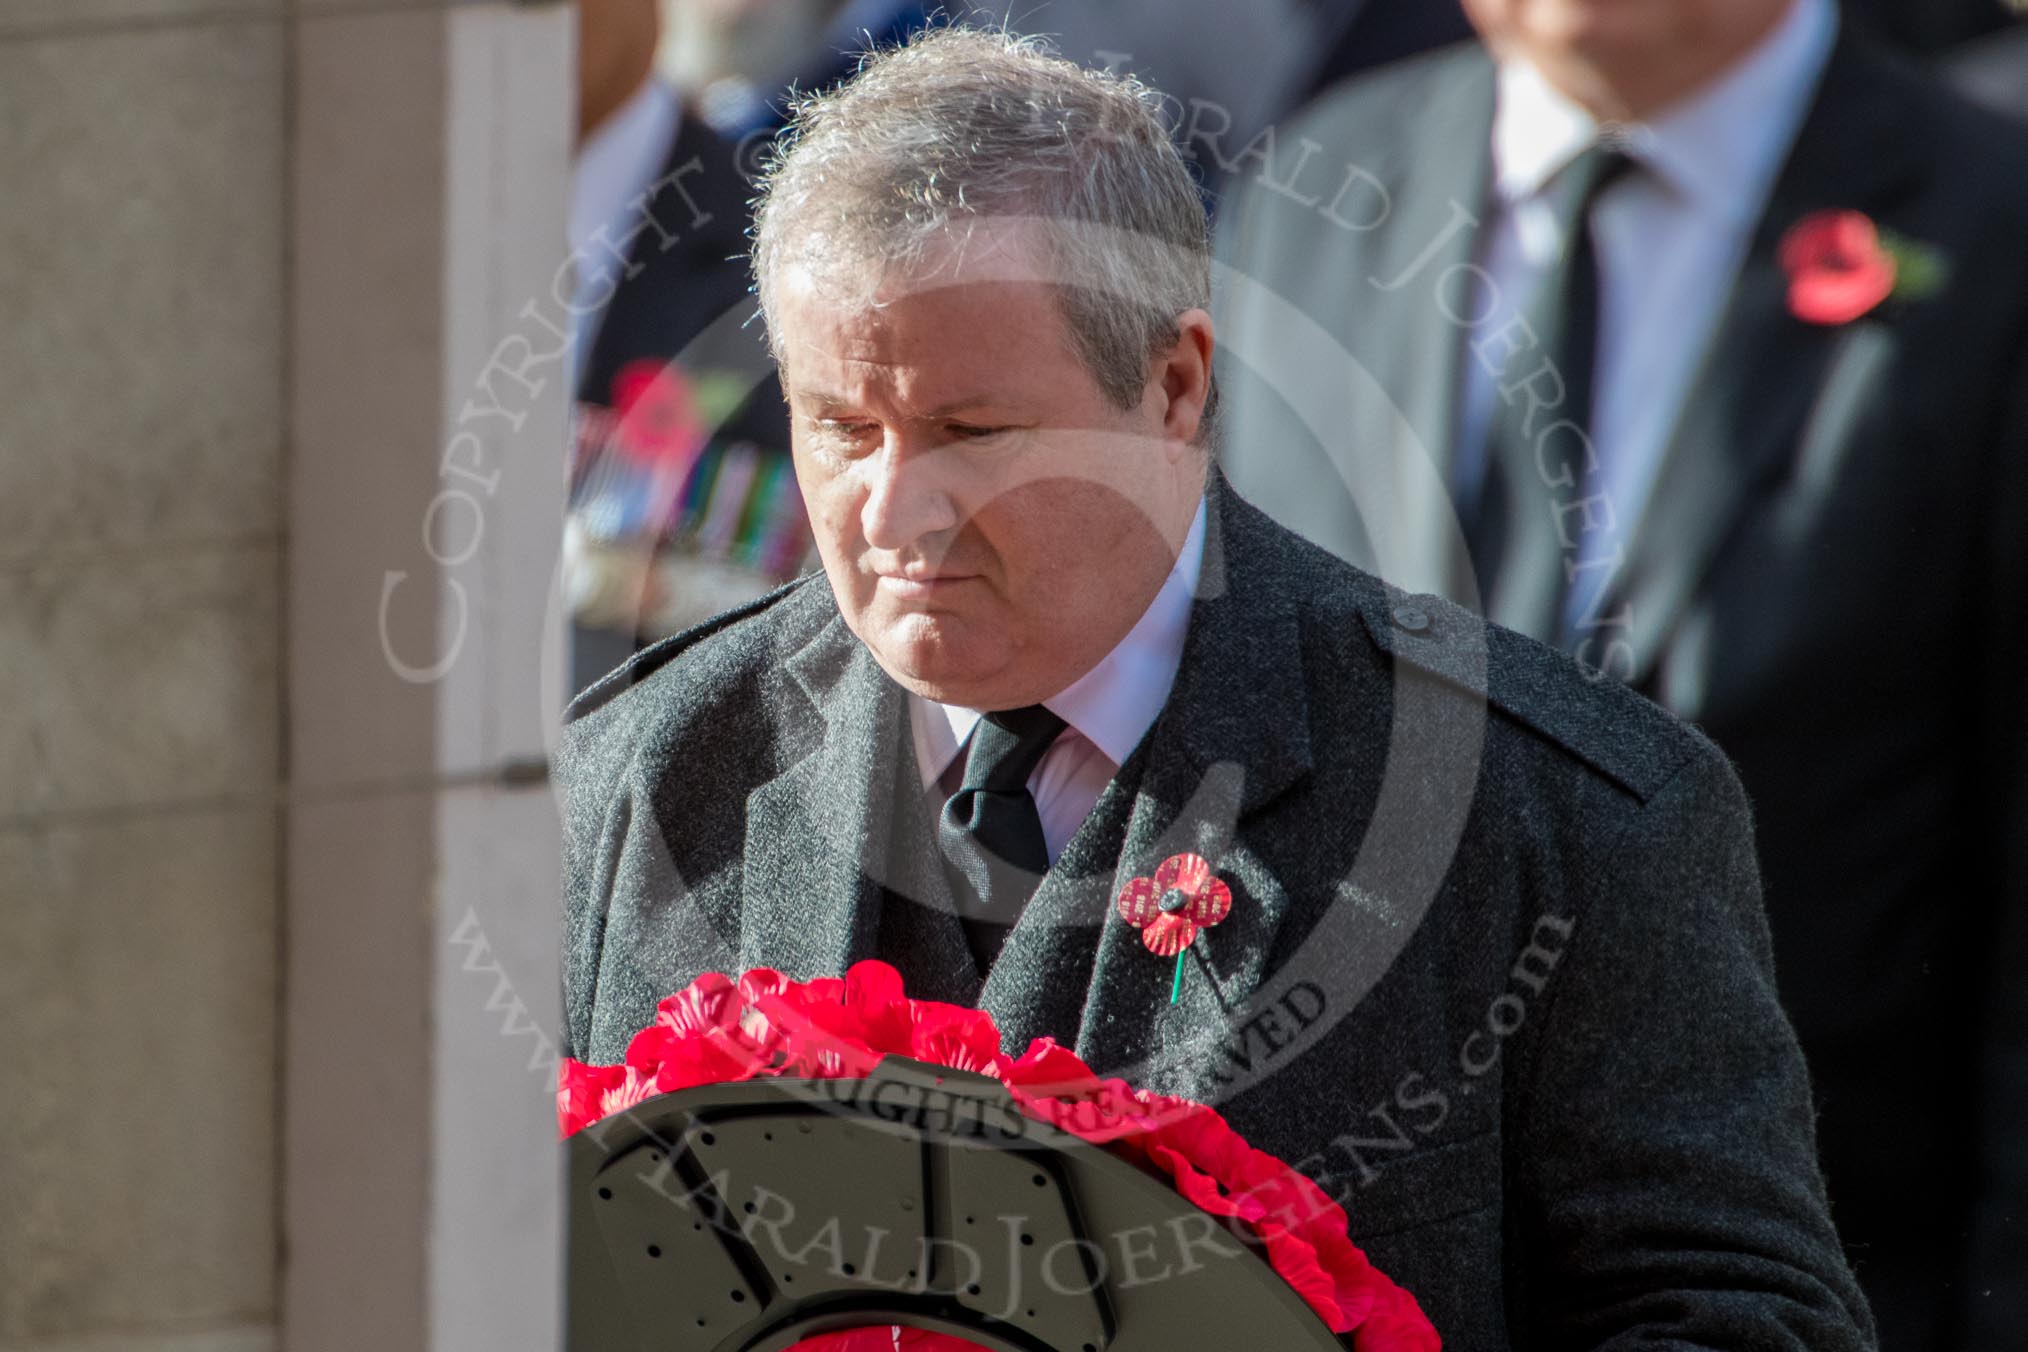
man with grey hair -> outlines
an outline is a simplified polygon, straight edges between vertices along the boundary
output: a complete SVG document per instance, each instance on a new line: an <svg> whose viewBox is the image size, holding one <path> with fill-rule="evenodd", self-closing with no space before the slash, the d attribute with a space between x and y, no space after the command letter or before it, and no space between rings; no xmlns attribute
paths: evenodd
<svg viewBox="0 0 2028 1352"><path fill-rule="evenodd" d="M1208 246L1197 194L1144 89L996 35L940 29L871 59L852 82L803 102L760 195L754 251L758 288L792 418L794 458L825 570L645 651L573 703L556 760L566 815L566 1053L613 1064L662 997L706 971L768 966L808 979L874 956L898 966L912 994L988 1009L1014 1051L1045 1035L1142 1087L1214 1103L1252 1143L1298 1165L1346 1208L1351 1237L1421 1304L1449 1347L1871 1348L1872 1322L1839 1250L1817 1168L1806 1072L1775 992L1745 802L1728 764L1699 734L1558 655L1434 598L1406 596L1295 538L1235 496L1212 464ZM1214 877L1230 891L1229 915L1191 911L1192 886ZM1167 887L1160 917L1115 905L1150 877Z"/></svg>

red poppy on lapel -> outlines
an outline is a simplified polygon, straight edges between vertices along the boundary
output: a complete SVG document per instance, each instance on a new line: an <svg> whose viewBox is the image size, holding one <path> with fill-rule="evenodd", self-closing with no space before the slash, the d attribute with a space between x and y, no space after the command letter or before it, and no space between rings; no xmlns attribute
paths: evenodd
<svg viewBox="0 0 2028 1352"><path fill-rule="evenodd" d="M1844 324L1865 315L1893 293L1898 271L1896 257L1882 244L1876 224L1862 212L1836 209L1814 212L1794 224L1781 241L1779 257L1791 281L1788 296L1790 311L1805 322L1826 325Z"/></svg>
<svg viewBox="0 0 2028 1352"><path fill-rule="evenodd" d="M1213 875L1209 863L1201 856L1185 852L1165 859L1150 876L1134 877L1122 889L1116 901L1120 916L1142 932L1142 942L1151 952L1164 957L1177 956L1193 942L1198 930L1219 924L1229 913L1233 902L1228 885Z"/></svg>

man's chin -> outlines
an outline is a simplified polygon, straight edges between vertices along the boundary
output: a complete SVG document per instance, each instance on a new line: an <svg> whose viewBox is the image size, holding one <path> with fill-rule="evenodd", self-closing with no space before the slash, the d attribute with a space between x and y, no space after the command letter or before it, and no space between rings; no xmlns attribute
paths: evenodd
<svg viewBox="0 0 2028 1352"><path fill-rule="evenodd" d="M896 649L874 651L877 662L898 684L918 695L936 702L974 708L998 707L989 702L992 682L981 673L953 660L946 654L926 653L910 648Z"/></svg>
<svg viewBox="0 0 2028 1352"><path fill-rule="evenodd" d="M934 702L981 709L1012 707L1002 697L1007 675L1004 651L982 651L979 644L967 641L962 626L949 618L918 615L903 616L883 624L870 636L860 635L882 669L903 688Z"/></svg>

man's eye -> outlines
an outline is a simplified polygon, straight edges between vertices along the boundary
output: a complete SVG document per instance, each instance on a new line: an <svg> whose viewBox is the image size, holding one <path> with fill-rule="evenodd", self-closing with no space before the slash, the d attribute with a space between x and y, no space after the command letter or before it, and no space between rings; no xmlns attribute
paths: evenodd
<svg viewBox="0 0 2028 1352"><path fill-rule="evenodd" d="M869 434L871 424L832 419L816 419L815 428L831 437L857 439Z"/></svg>
<svg viewBox="0 0 2028 1352"><path fill-rule="evenodd" d="M969 440L980 440L994 436L1006 430L1003 426L981 426L955 423L947 425L954 439Z"/></svg>

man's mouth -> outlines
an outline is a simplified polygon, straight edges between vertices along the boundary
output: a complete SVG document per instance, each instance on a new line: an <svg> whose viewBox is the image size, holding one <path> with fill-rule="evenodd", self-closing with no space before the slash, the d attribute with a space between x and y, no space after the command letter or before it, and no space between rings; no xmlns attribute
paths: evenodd
<svg viewBox="0 0 2028 1352"><path fill-rule="evenodd" d="M883 572L876 574L879 591L899 599L921 599L945 595L962 583L973 580L975 575L933 572L926 570L908 570L897 572Z"/></svg>

